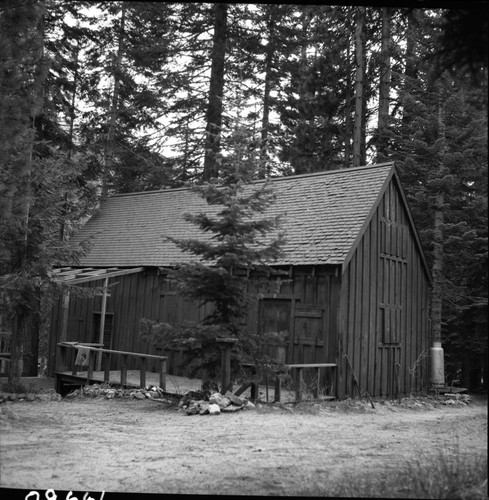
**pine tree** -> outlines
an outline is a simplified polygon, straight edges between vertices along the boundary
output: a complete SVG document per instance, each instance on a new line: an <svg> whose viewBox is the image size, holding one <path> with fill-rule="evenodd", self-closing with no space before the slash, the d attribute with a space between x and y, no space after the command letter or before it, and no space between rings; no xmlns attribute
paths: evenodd
<svg viewBox="0 0 489 500"><path fill-rule="evenodd" d="M8 2L0 14L0 45L2 52L0 84L3 105L0 117L0 147L1 153L0 183L2 208L0 222L0 282L12 326L11 359L8 381L15 386L23 374L37 376L39 333L42 316L42 297L49 298L56 287L50 276L51 268L69 255L75 256L76 252L70 253L63 242L59 242L59 223L62 216L66 215L64 193L69 188L76 190L80 169L75 157L67 161L66 150L61 149L61 125L49 115L53 108L48 99L49 53L45 51L46 13L44 1L37 1L21 5Z"/></svg>
<svg viewBox="0 0 489 500"><path fill-rule="evenodd" d="M446 355L446 374L448 383L461 366L467 384L475 388L468 375L470 366L475 367L480 383L483 354L487 351L487 334L481 335L482 327L487 327L487 320L483 319L487 306L487 270L487 219L482 215L487 205L487 117L477 97L481 90L471 88L468 76L460 74L455 78L447 73L437 77L432 64L424 58L422 50L432 51L436 38L437 31L429 31L424 22L436 28L439 17L429 19L417 14L417 39L424 42L411 45L409 55L416 53L418 64L408 66L411 75L416 74L416 79L407 79L402 98L405 112L399 132L404 136L396 138L399 146L395 155L425 250L433 273L432 316L433 341L443 341ZM466 311L473 313L471 320Z"/></svg>
<svg viewBox="0 0 489 500"><path fill-rule="evenodd" d="M215 341L217 337L232 337L238 339L237 350L234 360L250 361L258 365L273 362L264 352L265 337L247 332L245 321L251 300L249 278L251 274L263 272L281 253L283 237L279 230L280 217L267 217L265 213L274 200L274 194L268 182L257 184L249 183L257 166L250 166L259 160L259 144L238 121L228 142L229 152L221 164L221 176L219 180L192 186L191 191L204 198L208 205L208 210L202 213L185 215L185 220L199 227L208 237L200 239L180 240L169 238L183 251L193 256L192 262L180 266L167 276L182 297L200 304L210 304L212 309L201 324L171 325L159 324L143 321L143 330L154 339L164 339L166 345L191 345L197 367L205 370L204 378L216 378L219 364L219 351Z"/></svg>

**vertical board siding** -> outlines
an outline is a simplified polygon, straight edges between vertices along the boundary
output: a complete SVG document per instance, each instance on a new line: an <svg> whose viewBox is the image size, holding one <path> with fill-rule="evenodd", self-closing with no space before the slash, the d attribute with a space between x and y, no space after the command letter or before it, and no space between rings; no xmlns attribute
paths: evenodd
<svg viewBox="0 0 489 500"><path fill-rule="evenodd" d="M397 186L391 181L343 274L344 279L340 318L342 322L339 334L342 339L342 354L348 354L361 391L378 396L395 396L398 384L402 393L420 389L426 383L427 363L423 362L414 370L416 360L428 347L428 312L429 285L414 237L409 226L409 219ZM340 392L350 396L355 394L352 387L352 376L344 363L339 378ZM411 388L411 374L415 374Z"/></svg>
<svg viewBox="0 0 489 500"><path fill-rule="evenodd" d="M370 392L368 389L368 364L369 342L370 308L369 296L370 286L370 271L369 266L371 242L370 241L370 225L365 232L363 243L363 257L362 268L363 274L362 279L363 287L361 300L362 304L361 339L361 361L360 382L360 387L362 392Z"/></svg>

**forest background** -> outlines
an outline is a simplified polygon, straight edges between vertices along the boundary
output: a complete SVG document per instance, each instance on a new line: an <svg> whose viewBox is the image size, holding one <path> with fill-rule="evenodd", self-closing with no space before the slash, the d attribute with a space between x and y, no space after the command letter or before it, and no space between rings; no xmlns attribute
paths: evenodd
<svg viewBox="0 0 489 500"><path fill-rule="evenodd" d="M487 2L465 2L452 8L426 8L338 5L123 2L97 2L49 0L8 1L0 4L0 266L0 331L13 330L12 356L23 361L11 368L11 376L37 375L38 358L46 349L44 313L60 291L49 272L63 260L75 258L68 239L108 194L169 188L217 179L237 160L247 180L361 166L373 162L395 161L433 274L432 335L445 347L447 383L461 376L462 385L475 389L487 378Z"/></svg>

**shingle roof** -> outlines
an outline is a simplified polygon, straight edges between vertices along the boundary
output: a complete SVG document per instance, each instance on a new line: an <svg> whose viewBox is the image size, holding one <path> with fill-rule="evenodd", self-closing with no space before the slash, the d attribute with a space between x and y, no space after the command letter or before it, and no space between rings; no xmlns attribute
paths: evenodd
<svg viewBox="0 0 489 500"><path fill-rule="evenodd" d="M266 216L283 214L282 229L285 233L284 257L274 263L279 265L342 264L379 196L394 167L391 163L379 165L272 179L271 186L276 196L276 201L267 211ZM100 209L80 230L73 241L79 241L92 235L91 251L79 261L82 266L106 267L153 266L165 267L189 261L189 254L181 252L166 236L177 238L202 238L204 234L194 225L183 220L183 214L205 212L210 215L216 211L216 207L211 207L200 197L186 188L111 196L103 203Z"/></svg>

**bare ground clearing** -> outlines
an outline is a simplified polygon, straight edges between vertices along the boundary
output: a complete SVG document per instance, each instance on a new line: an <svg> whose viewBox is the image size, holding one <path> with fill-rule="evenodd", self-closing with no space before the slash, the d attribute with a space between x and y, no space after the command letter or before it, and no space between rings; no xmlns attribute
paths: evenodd
<svg viewBox="0 0 489 500"><path fill-rule="evenodd" d="M158 493L182 493L244 495L305 495L328 496L337 482L355 482L387 473L402 471L410 463L429 464L440 452L458 454L464 457L485 457L487 453L487 399L475 398L466 406L419 405L378 402L373 410L366 401L310 404L293 409L289 406L265 405L255 410L209 416L188 416L173 406L147 400L74 398L60 401L42 401L7 403L0 406L0 486L9 488ZM379 496L393 497L395 492L384 491Z"/></svg>

